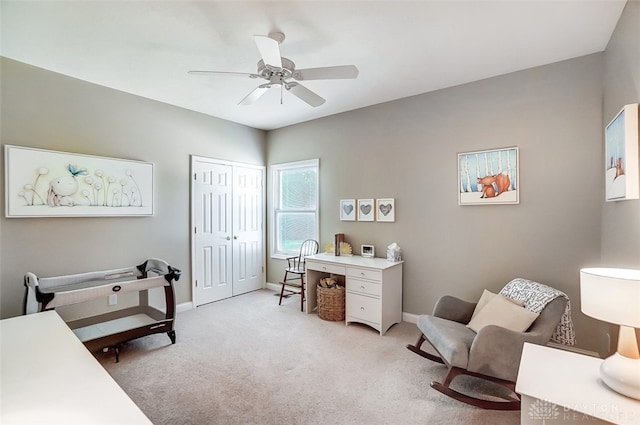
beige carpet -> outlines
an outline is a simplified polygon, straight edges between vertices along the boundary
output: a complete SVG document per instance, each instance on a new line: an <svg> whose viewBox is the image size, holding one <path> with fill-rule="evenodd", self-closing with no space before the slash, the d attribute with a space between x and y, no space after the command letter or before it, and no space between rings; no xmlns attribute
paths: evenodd
<svg viewBox="0 0 640 425"><path fill-rule="evenodd" d="M280 307L271 290L261 290L180 313L176 319L177 344L172 345L165 334L148 336L124 345L117 364L113 353L97 353L98 359L154 424L466 424L519 424L519 412L487 411L465 405L449 398L430 388L429 381L442 379L446 371L444 367L413 354L404 347L408 343L414 343L418 335L416 325L405 322L394 326L382 337L373 329L363 325L323 321L315 314L307 315L299 311L299 297L290 297ZM472 378L461 377L457 388L471 393L482 390L502 395L500 387Z"/></svg>

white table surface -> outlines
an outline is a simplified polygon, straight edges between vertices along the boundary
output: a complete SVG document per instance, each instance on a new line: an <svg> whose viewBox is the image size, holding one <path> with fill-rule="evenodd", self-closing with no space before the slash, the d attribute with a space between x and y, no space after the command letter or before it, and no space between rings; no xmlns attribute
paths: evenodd
<svg viewBox="0 0 640 425"><path fill-rule="evenodd" d="M619 394L607 387L601 379L599 370L602 359L579 354L564 350L526 343L524 347L517 381L516 390L519 394L550 402L562 408L561 414L567 413L566 409L616 424L625 425L640 425L640 401ZM528 414L523 410L522 415Z"/></svg>
<svg viewBox="0 0 640 425"><path fill-rule="evenodd" d="M405 262L403 261L393 262L389 261L385 258L370 258L357 255L345 255L335 256L334 254L322 253L305 257L305 261L316 261L325 262L338 265L364 267L375 269L384 270L398 265Z"/></svg>
<svg viewBox="0 0 640 425"><path fill-rule="evenodd" d="M54 310L0 321L0 421L3 425L52 424L106 424L152 424L149 420L77 338Z"/></svg>

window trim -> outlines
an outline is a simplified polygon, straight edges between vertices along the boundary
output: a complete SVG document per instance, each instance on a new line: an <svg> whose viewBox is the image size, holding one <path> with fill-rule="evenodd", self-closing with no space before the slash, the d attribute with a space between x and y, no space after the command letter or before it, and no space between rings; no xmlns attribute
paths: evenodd
<svg viewBox="0 0 640 425"><path fill-rule="evenodd" d="M280 181L279 176L281 172L294 169L303 168L315 167L316 171L316 181L315 179L316 190L315 209L293 210L283 210L289 213L301 212L308 213L313 213L315 222L314 239L319 240L319 215L320 207L319 203L320 197L319 173L320 175L319 159L313 159L274 164L270 166L270 174L272 179L271 218L271 225L273 236L270 242L270 258L284 259L297 253L291 252L277 251L277 243L279 235L278 220L278 215L282 210L278 209L280 204L279 200L280 196Z"/></svg>

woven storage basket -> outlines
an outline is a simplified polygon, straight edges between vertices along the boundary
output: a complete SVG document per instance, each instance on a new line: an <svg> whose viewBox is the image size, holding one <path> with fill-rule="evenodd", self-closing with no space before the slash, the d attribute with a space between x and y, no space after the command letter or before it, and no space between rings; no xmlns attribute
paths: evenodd
<svg viewBox="0 0 640 425"><path fill-rule="evenodd" d="M330 288L326 288L319 286L317 288L317 293L318 315L321 319L329 321L340 321L345 319L345 288L341 286Z"/></svg>

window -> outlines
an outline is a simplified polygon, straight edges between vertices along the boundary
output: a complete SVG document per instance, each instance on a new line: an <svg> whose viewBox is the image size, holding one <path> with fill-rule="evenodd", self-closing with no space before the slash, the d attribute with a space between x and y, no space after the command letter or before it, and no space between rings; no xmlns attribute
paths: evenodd
<svg viewBox="0 0 640 425"><path fill-rule="evenodd" d="M318 240L319 229L318 210L318 203L319 159L272 165L273 197L273 221L272 256L285 256L298 253L303 240L312 239Z"/></svg>

